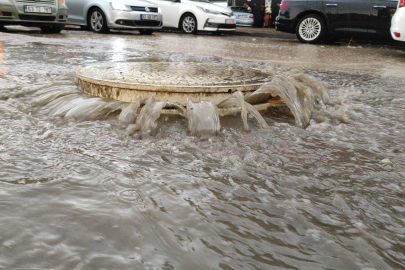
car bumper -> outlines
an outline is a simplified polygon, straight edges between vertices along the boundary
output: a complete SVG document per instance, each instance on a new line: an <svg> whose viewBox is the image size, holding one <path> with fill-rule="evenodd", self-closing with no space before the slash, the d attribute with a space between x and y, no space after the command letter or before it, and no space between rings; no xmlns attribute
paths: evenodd
<svg viewBox="0 0 405 270"><path fill-rule="evenodd" d="M51 13L47 14L39 13L28 13L24 12L24 6L30 5L35 6L35 2L33 3L27 2L29 3L8 4L0 3L0 25L13 25L36 26L43 26L59 24L63 25L66 24L68 17L68 11L67 6L63 5L45 6L51 8Z"/></svg>
<svg viewBox="0 0 405 270"><path fill-rule="evenodd" d="M391 33L391 35L394 40L401 41L405 42L405 8L401 7L402 8L398 8L398 9L392 18L390 31ZM399 33L400 35L400 37L395 36L395 33Z"/></svg>
<svg viewBox="0 0 405 270"><path fill-rule="evenodd" d="M236 19L236 25L239 26L253 26L254 22L254 20L252 19Z"/></svg>
<svg viewBox="0 0 405 270"><path fill-rule="evenodd" d="M119 11L111 10L106 14L108 19L107 24L109 28L114 29L149 29L158 30L162 28L162 17L161 13L141 12L132 11L134 12ZM140 17L143 15L157 15L157 20L144 20Z"/></svg>
<svg viewBox="0 0 405 270"><path fill-rule="evenodd" d="M275 22L275 29L278 31L290 33L295 33L294 20L285 18L286 17L277 16Z"/></svg>
<svg viewBox="0 0 405 270"><path fill-rule="evenodd" d="M230 17L222 15L210 15L204 19L197 20L199 21L203 21L206 23L198 25L198 30L209 31L235 31L236 29L236 17L234 16ZM232 21L232 23L228 22Z"/></svg>

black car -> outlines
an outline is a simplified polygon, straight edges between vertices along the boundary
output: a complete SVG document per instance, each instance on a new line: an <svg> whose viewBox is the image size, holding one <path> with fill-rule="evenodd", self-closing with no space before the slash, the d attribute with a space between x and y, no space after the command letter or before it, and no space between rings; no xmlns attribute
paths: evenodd
<svg viewBox="0 0 405 270"><path fill-rule="evenodd" d="M398 0L320 0L316 1L294 0L283 0L280 5L279 15L277 16L275 24L276 30L291 33L295 33L300 41L304 43L318 43L322 41L331 41L343 36L349 36L354 37L362 35L371 35L390 36L390 30L391 18L397 7Z"/></svg>

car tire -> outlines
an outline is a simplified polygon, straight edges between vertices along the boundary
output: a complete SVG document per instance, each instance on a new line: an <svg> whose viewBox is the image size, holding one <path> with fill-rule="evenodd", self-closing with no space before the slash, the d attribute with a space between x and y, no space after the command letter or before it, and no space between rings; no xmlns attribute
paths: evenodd
<svg viewBox="0 0 405 270"><path fill-rule="evenodd" d="M50 26L44 26L39 28L41 29L43 33L52 33L56 34L61 32L63 30L64 26L65 25L54 25Z"/></svg>
<svg viewBox="0 0 405 270"><path fill-rule="evenodd" d="M325 37L326 32L327 34L326 24L321 16L317 14L310 14L301 18L298 23L296 27L296 33L297 37L302 43L306 43L315 44L321 42Z"/></svg>
<svg viewBox="0 0 405 270"><path fill-rule="evenodd" d="M137 30L139 31L141 35L151 35L154 31L150 29L141 29Z"/></svg>
<svg viewBox="0 0 405 270"><path fill-rule="evenodd" d="M181 20L180 23L180 28L184 33L189 34L196 34L197 32L197 22L196 18L193 14L189 13L183 15Z"/></svg>
<svg viewBox="0 0 405 270"><path fill-rule="evenodd" d="M105 33L109 32L110 29L108 28L107 23L106 17L103 11L99 8L94 8L89 12L88 24L91 30L96 33Z"/></svg>

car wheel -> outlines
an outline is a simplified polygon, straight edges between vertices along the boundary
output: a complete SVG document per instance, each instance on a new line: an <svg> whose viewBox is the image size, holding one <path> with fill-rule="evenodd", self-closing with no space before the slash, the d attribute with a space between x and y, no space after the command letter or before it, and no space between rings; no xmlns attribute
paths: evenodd
<svg viewBox="0 0 405 270"><path fill-rule="evenodd" d="M197 21L194 15L192 14L186 14L184 15L183 16L180 25L181 30L185 33L188 34L195 34L197 31Z"/></svg>
<svg viewBox="0 0 405 270"><path fill-rule="evenodd" d="M54 25L50 26L46 26L40 27L42 31L42 32L47 33L59 33L63 30L64 26L65 25Z"/></svg>
<svg viewBox="0 0 405 270"><path fill-rule="evenodd" d="M110 30L109 29L107 25L107 21L105 16L102 10L98 8L95 8L91 10L89 18L89 22L88 24L93 32L98 33L106 33Z"/></svg>
<svg viewBox="0 0 405 270"><path fill-rule="evenodd" d="M151 35L154 31L150 29L141 29L137 30L139 31L141 35Z"/></svg>
<svg viewBox="0 0 405 270"><path fill-rule="evenodd" d="M296 27L296 33L297 37L301 42L315 44L321 42L325 36L326 30L326 25L322 17L316 14L309 14L300 19Z"/></svg>

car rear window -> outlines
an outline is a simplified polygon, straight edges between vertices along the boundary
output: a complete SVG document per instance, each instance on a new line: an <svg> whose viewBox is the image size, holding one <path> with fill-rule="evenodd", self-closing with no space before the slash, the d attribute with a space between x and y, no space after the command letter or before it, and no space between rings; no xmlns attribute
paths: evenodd
<svg viewBox="0 0 405 270"><path fill-rule="evenodd" d="M230 7L230 9L234 12L244 12L248 13L248 9L244 7Z"/></svg>

